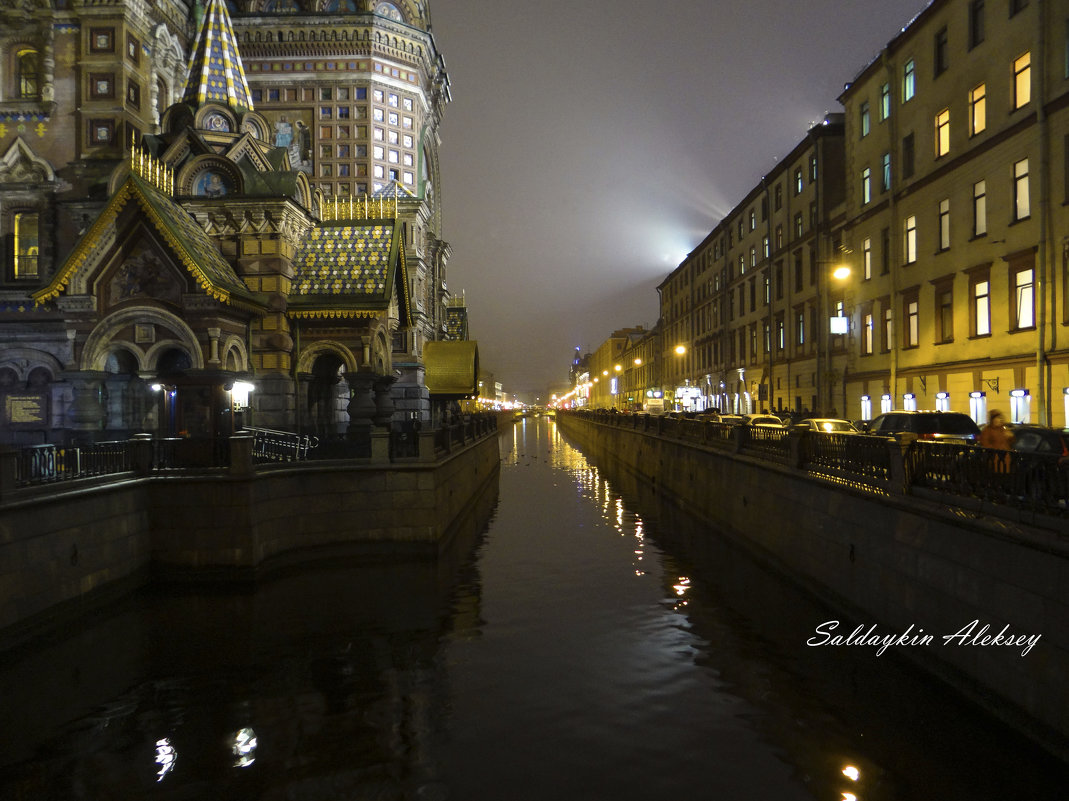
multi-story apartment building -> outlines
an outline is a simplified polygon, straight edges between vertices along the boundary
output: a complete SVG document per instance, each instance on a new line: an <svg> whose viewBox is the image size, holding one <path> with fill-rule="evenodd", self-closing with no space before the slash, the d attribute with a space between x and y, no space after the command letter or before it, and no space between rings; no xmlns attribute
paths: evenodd
<svg viewBox="0 0 1069 801"><path fill-rule="evenodd" d="M587 405L593 408L615 408L622 410L628 407L629 394L625 386L624 369L624 354L638 342L650 333L640 325L636 327L616 330L589 356L587 381L589 385Z"/></svg>
<svg viewBox="0 0 1069 801"><path fill-rule="evenodd" d="M840 115L832 115L810 130L805 138L726 215L712 231L658 287L663 334L661 363L666 391L679 408L699 410L712 408L739 413L768 409L830 409L834 404L828 391L833 359L845 346L842 337L821 337L822 320L835 312L840 299L828 295L829 276L839 250L830 233L842 212L843 122Z"/></svg>
<svg viewBox="0 0 1069 801"><path fill-rule="evenodd" d="M846 117L846 207L840 237L849 254L851 274L845 296L850 318L848 356L837 390L850 417L866 417L888 408L940 408L967 411L983 423L990 408L998 408L1015 420L1065 425L1069 394L1069 306L1067 302L1069 217L1069 10L1064 3L1021 0L935 0L848 85L841 97Z"/></svg>

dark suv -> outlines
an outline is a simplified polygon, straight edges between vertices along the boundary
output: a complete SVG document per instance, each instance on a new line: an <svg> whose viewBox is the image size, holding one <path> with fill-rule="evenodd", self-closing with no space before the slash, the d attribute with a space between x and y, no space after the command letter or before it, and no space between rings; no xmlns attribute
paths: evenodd
<svg viewBox="0 0 1069 801"><path fill-rule="evenodd" d="M978 440L980 429L970 416L960 412L920 411L893 411L879 415L868 423L865 427L867 433L890 436L903 433L915 434L918 439L963 444L973 444Z"/></svg>

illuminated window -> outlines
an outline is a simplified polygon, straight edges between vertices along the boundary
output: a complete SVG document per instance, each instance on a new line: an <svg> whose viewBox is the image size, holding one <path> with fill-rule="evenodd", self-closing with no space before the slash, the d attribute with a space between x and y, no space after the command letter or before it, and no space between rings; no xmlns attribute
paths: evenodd
<svg viewBox="0 0 1069 801"><path fill-rule="evenodd" d="M865 101L860 104L860 136L863 138L869 134L871 129L870 108L868 101Z"/></svg>
<svg viewBox="0 0 1069 801"><path fill-rule="evenodd" d="M13 219L14 249L14 279L35 279L39 276L38 268L39 246L39 218L37 213L27 212L20 212L15 214Z"/></svg>
<svg viewBox="0 0 1069 801"><path fill-rule="evenodd" d="M904 302L905 325L904 330L904 347L908 348L917 347L919 344L919 300L915 294L907 297Z"/></svg>
<svg viewBox="0 0 1069 801"><path fill-rule="evenodd" d="M1030 215L1029 182L1029 169L1028 158L1014 163L1014 196L1015 220L1027 219Z"/></svg>
<svg viewBox="0 0 1069 801"><path fill-rule="evenodd" d="M39 82L39 54L35 49L26 48L18 51L16 55L16 72L18 91L18 98L23 99L37 99L40 93Z"/></svg>
<svg viewBox="0 0 1069 801"><path fill-rule="evenodd" d="M891 92L889 83L884 83L880 88L879 111L879 117L881 121L889 118L891 113Z"/></svg>
<svg viewBox="0 0 1069 801"><path fill-rule="evenodd" d="M882 159L882 172L881 191L886 192L890 190L891 186L891 158L890 153L884 153Z"/></svg>
<svg viewBox="0 0 1069 801"><path fill-rule="evenodd" d="M1027 52L1014 61L1013 71L1014 75L1014 108L1019 109L1030 102L1030 53Z"/></svg>
<svg viewBox="0 0 1069 801"><path fill-rule="evenodd" d="M916 88L915 61L911 59L905 63L903 70L903 77L902 100L903 103L907 102L915 96Z"/></svg>
<svg viewBox="0 0 1069 801"><path fill-rule="evenodd" d="M873 352L873 339L874 321L872 312L868 312L862 316L861 339L861 355L871 355Z"/></svg>
<svg viewBox="0 0 1069 801"><path fill-rule="evenodd" d="M1014 296L1015 306L1013 310L1016 329L1034 328L1034 270L1029 267L1014 271Z"/></svg>
<svg viewBox="0 0 1069 801"><path fill-rule="evenodd" d="M944 109L937 114L935 118L935 154L937 158L947 155L950 149L950 113L949 109Z"/></svg>
<svg viewBox="0 0 1069 801"><path fill-rule="evenodd" d="M871 238L864 238L862 246L863 270L863 276L866 281L872 278L872 247Z"/></svg>
<svg viewBox="0 0 1069 801"><path fill-rule="evenodd" d="M911 215L904 220L904 259L906 264L911 264L916 262L917 258L917 228L916 217Z"/></svg>
<svg viewBox="0 0 1069 801"><path fill-rule="evenodd" d="M950 203L949 199L943 199L939 204L938 213L939 247L940 251L944 251L950 248Z"/></svg>
<svg viewBox="0 0 1069 801"><path fill-rule="evenodd" d="M970 92L969 97L970 118L969 122L971 135L975 135L980 133L986 129L986 85L982 83L976 87Z"/></svg>
<svg viewBox="0 0 1069 801"><path fill-rule="evenodd" d="M863 206L871 201L871 169L867 167L862 170L861 177L861 202Z"/></svg>
<svg viewBox="0 0 1069 801"><path fill-rule="evenodd" d="M800 167L795 170L794 179L794 190L795 196L802 193L804 186L803 170Z"/></svg>
<svg viewBox="0 0 1069 801"><path fill-rule="evenodd" d="M990 284L986 277L972 279L972 310L973 314L972 327L974 336L987 336L991 334L990 317Z"/></svg>

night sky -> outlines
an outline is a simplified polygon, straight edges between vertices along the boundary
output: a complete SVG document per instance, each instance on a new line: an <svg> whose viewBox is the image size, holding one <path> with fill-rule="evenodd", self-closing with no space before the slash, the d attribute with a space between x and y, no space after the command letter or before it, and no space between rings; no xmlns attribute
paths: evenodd
<svg viewBox="0 0 1069 801"><path fill-rule="evenodd" d="M452 82L453 102L445 108L441 148L444 237L454 249L447 273L450 291L467 295L471 337L479 342L481 363L512 393L529 402L564 382L575 346L592 353L615 329L657 323L657 286L737 202L829 112L842 112L837 99L842 90L926 4L924 0L750 0L745 4L700 0L586 0L580 3L557 0L439 0L432 5L433 29Z"/></svg>

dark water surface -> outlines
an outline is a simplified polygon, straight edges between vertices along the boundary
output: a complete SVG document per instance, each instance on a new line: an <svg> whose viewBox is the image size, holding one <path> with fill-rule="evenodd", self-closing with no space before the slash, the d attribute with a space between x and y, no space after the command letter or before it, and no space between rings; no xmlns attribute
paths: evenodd
<svg viewBox="0 0 1069 801"><path fill-rule="evenodd" d="M891 656L865 649L805 647L818 624L836 617L719 536L655 503L623 475L610 480L560 437L552 421L532 418L503 432L498 504L474 541L463 537L442 563L365 563L341 558L279 573L250 591L145 592L91 615L53 638L0 660L0 799L134 799L507 801L533 799L671 801L686 799L865 801L990 801L1066 799L1069 768ZM856 782L842 772L856 767Z"/></svg>

